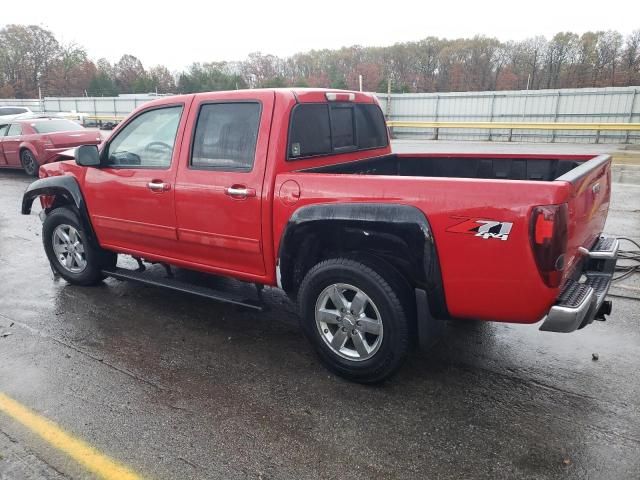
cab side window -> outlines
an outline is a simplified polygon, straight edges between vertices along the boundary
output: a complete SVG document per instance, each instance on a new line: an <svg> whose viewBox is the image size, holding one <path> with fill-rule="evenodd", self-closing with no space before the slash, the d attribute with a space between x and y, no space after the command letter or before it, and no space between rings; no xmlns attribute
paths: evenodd
<svg viewBox="0 0 640 480"><path fill-rule="evenodd" d="M215 103L202 105L198 117L193 141L190 166L196 169L213 169L227 171L249 171L253 168L259 125L261 107L259 103L249 102L240 103Z"/></svg>
<svg viewBox="0 0 640 480"><path fill-rule="evenodd" d="M178 128L183 108L179 106L170 106L151 110L141 113L124 127L109 144L106 154L106 165L117 168L152 168L165 169L170 167Z"/></svg>

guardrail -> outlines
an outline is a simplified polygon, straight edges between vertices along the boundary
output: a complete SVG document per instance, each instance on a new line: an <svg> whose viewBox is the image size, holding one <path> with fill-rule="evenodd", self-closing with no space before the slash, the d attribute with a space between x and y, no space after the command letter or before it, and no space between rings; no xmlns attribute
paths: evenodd
<svg viewBox="0 0 640 480"><path fill-rule="evenodd" d="M599 143L600 131L617 131L626 132L625 144L629 142L629 132L640 131L640 123L599 123L551 122L458 122L436 121L397 121L393 120L386 123L390 129L393 138L394 134L393 128L405 128L418 129L422 128L434 130L434 140L438 139L440 129L473 129L496 130L508 130L508 142L512 139L513 130L545 130L556 131L561 130L596 131L595 143Z"/></svg>

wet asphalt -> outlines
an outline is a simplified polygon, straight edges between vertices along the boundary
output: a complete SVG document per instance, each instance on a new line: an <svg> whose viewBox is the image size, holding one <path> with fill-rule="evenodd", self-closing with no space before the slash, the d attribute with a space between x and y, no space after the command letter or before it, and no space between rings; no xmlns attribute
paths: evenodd
<svg viewBox="0 0 640 480"><path fill-rule="evenodd" d="M328 373L317 361L298 328L294 307L277 289L265 292L270 312L256 313L192 296L110 279L95 288L74 287L53 278L42 248L39 218L19 215L20 197L30 180L19 172L0 171L0 390L145 477L161 479L338 479L585 478L640 479L640 292L638 274L612 290L615 310L608 320L571 334L542 333L534 326L446 321L439 343L429 352L414 352L397 377L381 386L369 387L349 383ZM84 469L0 412L0 479L92 478ZM640 192L635 167L624 167L614 178L632 183L615 183L607 232L640 239Z"/></svg>

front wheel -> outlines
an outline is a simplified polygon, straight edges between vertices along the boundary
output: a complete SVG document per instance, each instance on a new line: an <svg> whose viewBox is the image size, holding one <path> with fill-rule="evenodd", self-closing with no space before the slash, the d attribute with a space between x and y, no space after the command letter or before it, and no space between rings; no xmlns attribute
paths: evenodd
<svg viewBox="0 0 640 480"><path fill-rule="evenodd" d="M105 278L101 269L114 267L117 260L116 254L103 250L91 240L82 226L76 213L68 208L62 207L54 210L47 216L43 224L43 241L45 251L53 269L69 283L79 285L93 285Z"/></svg>
<svg viewBox="0 0 640 480"><path fill-rule="evenodd" d="M38 176L39 165L35 157L31 151L25 148L20 154L21 164L26 174L30 176Z"/></svg>
<svg viewBox="0 0 640 480"><path fill-rule="evenodd" d="M409 347L409 327L407 317L407 307L400 299L404 297L385 280L386 272L380 268L375 270L365 264L349 259L337 258L320 262L308 272L301 285L298 298L303 331L315 348L321 360L330 370L347 379L362 383L378 383L394 374L405 360Z"/></svg>

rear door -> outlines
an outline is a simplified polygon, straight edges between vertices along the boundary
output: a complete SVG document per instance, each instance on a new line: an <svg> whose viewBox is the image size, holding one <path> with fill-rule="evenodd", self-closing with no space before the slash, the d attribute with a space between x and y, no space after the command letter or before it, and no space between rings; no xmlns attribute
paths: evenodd
<svg viewBox="0 0 640 480"><path fill-rule="evenodd" d="M133 254L159 256L170 258L174 255L177 240L174 201L174 184L183 130L189 107L188 102L153 107L140 111L115 133L101 152L102 167L87 169L83 188L90 216L100 244L117 248Z"/></svg>
<svg viewBox="0 0 640 480"><path fill-rule="evenodd" d="M14 166L20 166L19 150L22 139L22 125L17 123L10 124L2 143L5 160L7 165Z"/></svg>
<svg viewBox="0 0 640 480"><path fill-rule="evenodd" d="M221 94L211 93L196 96L187 127L187 132L192 132L188 149L185 141L176 183L176 210L181 254L185 260L225 273L236 273L246 278L263 277L265 273L262 244L263 184L275 93L271 92L251 92L249 99L247 92Z"/></svg>

